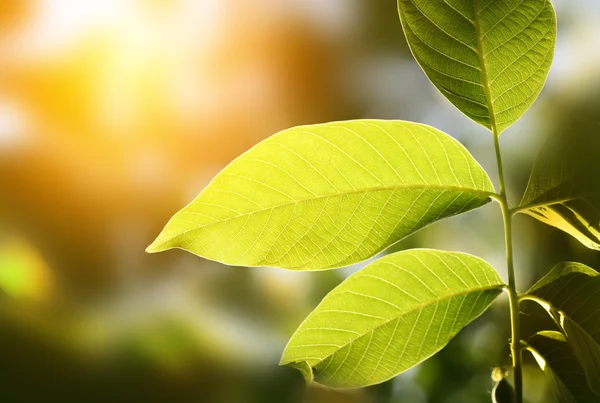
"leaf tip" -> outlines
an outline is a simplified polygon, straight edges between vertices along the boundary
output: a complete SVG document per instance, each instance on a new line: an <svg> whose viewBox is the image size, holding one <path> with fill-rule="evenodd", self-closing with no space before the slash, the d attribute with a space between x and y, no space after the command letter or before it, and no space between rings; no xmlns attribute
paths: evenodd
<svg viewBox="0 0 600 403"><path fill-rule="evenodd" d="M159 236L156 240L149 245L145 250L146 253L152 254L164 251L170 248L165 244L165 243L161 236Z"/></svg>

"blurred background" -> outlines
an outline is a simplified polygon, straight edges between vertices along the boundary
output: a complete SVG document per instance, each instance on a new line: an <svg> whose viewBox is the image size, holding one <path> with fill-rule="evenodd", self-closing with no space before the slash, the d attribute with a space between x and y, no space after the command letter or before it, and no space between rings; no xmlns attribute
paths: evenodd
<svg viewBox="0 0 600 403"><path fill-rule="evenodd" d="M491 135L456 111L433 87L411 57L403 36L393 0L0 0L0 402L188 402L443 403L490 402L492 368L508 365L508 307L504 298L457 336L443 352L395 379L374 387L340 392L314 387L306 389L299 372L276 365L288 337L330 289L359 267L316 273L299 273L267 268L226 267L177 250L150 256L143 251L175 212L192 200L221 168L255 143L289 126L355 118L390 118L418 121L434 125L461 140L494 178L495 162ZM525 187L534 157L546 137L575 131L600 135L600 3L596 0L554 0L560 24L555 61L547 85L535 106L501 138L510 180L509 198L516 204ZM481 210L437 223L393 247L397 249L420 246L469 252L487 259L505 276L502 224L498 207L494 202ZM578 260L600 270L600 258L560 231L523 216L515 220L518 285L523 291L560 260ZM543 378L527 356L526 393L529 403L551 401ZM541 325L538 319L525 317L524 334Z"/></svg>

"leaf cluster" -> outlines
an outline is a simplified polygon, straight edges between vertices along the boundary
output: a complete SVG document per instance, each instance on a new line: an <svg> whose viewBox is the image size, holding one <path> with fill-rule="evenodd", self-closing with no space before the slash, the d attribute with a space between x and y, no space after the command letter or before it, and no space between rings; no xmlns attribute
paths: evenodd
<svg viewBox="0 0 600 403"><path fill-rule="evenodd" d="M524 213L566 232L589 248L600 250L600 181L588 174L598 170L599 141L581 133L552 141L541 150L520 205L511 208L506 199L498 141L500 134L523 116L542 90L552 61L556 35L556 16L550 0L398 0L399 15L412 54L435 87L465 115L489 130L496 141L501 187L497 193L489 177L465 147L449 135L425 124L403 121L357 120L295 127L276 134L253 147L220 172L195 200L175 215L148 250L153 253L176 247L229 265L278 267L293 270L322 270L346 266L368 260L416 231L437 221L481 207L494 199L499 202L509 223L513 214ZM292 335L280 362L300 369L307 381L335 387L358 387L383 382L418 364L444 347L459 331L484 312L504 289L516 295L514 284L504 284L495 269L480 258L462 253L424 249L413 249L390 254L367 265L330 292ZM555 388L559 402L600 402L600 274L580 263L561 263L518 300L534 300L543 306L556 323L556 329L543 329L521 345L532 353ZM494 390L494 399L512 395L512 387L503 379Z"/></svg>

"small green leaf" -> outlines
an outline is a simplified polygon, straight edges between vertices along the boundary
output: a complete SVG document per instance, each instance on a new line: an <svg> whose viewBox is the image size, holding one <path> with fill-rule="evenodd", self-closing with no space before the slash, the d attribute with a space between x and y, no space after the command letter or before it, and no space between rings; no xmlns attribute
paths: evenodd
<svg viewBox="0 0 600 403"><path fill-rule="evenodd" d="M504 287L502 280L491 266L481 259L468 254L421 249L414 249L391 254L372 263L346 279L343 283L330 292L302 324L289 341L280 364L297 366L304 362L311 367L315 382L334 387L358 387L379 383L391 378L425 360L444 347L461 329L484 312Z"/></svg>
<svg viewBox="0 0 600 403"><path fill-rule="evenodd" d="M422 124L399 121L358 120L297 127L283 131L260 143L237 159L216 176L196 200L174 216L148 251L155 252L177 247L207 258L232 265L255 266L270 266L301 270L315 270L339 267L367 259L421 228L438 220L479 207L489 202L493 187L486 173L461 144L442 132Z"/></svg>
<svg viewBox="0 0 600 403"><path fill-rule="evenodd" d="M561 136L551 138L540 151L533 168L525 194L517 211L528 214L543 222L567 232L589 248L600 251L600 178L597 174L600 170L600 137L581 132L568 132Z"/></svg>
<svg viewBox="0 0 600 403"><path fill-rule="evenodd" d="M506 378L503 378L495 385L492 391L492 403L515 403L516 399L515 398L515 393L514 389L507 380Z"/></svg>
<svg viewBox="0 0 600 403"><path fill-rule="evenodd" d="M584 372L562 333L554 331L542 331L532 336L528 342L528 348L549 380L558 403L596 403L600 400L600 396L591 391L587 384Z"/></svg>
<svg viewBox="0 0 600 403"><path fill-rule="evenodd" d="M568 342L584 371L590 388L600 395L600 274L592 269L580 263L565 262L556 266L529 290L527 294L534 297L550 314L565 334Z"/></svg>
<svg viewBox="0 0 600 403"><path fill-rule="evenodd" d="M399 14L408 43L415 58L431 81L446 98L468 117L499 134L518 120L532 105L544 85L553 57L556 35L556 17L550 0L398 0Z"/></svg>

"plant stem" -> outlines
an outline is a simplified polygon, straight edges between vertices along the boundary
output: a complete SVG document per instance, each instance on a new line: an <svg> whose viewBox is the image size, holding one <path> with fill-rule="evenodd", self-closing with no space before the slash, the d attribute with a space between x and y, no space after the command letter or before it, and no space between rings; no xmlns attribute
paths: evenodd
<svg viewBox="0 0 600 403"><path fill-rule="evenodd" d="M499 137L497 131L493 130L494 143L497 163L500 186L500 196L498 200L500 204L502 212L504 224L506 257L508 276L508 288L510 312L511 334L511 348L515 391L516 395L516 403L523 403L522 371L521 348L518 295L516 289L516 285L514 269L512 242L512 214L508 202L505 184L503 167L499 142Z"/></svg>
<svg viewBox="0 0 600 403"><path fill-rule="evenodd" d="M499 136L490 87L487 71L487 66L485 61L483 43L483 34L481 29L480 16L481 8L479 0L474 0L475 16L475 28L477 40L477 52L480 63L486 101L490 119L490 126L494 139L494 144L496 156L500 186L500 193L497 199L501 206L504 224L506 257L509 283L508 288L510 311L511 333L511 347L516 403L522 403L523 399L521 351L520 337L519 306L518 295L516 289L513 258L512 243L512 212L508 204L505 184L503 167L499 142Z"/></svg>

